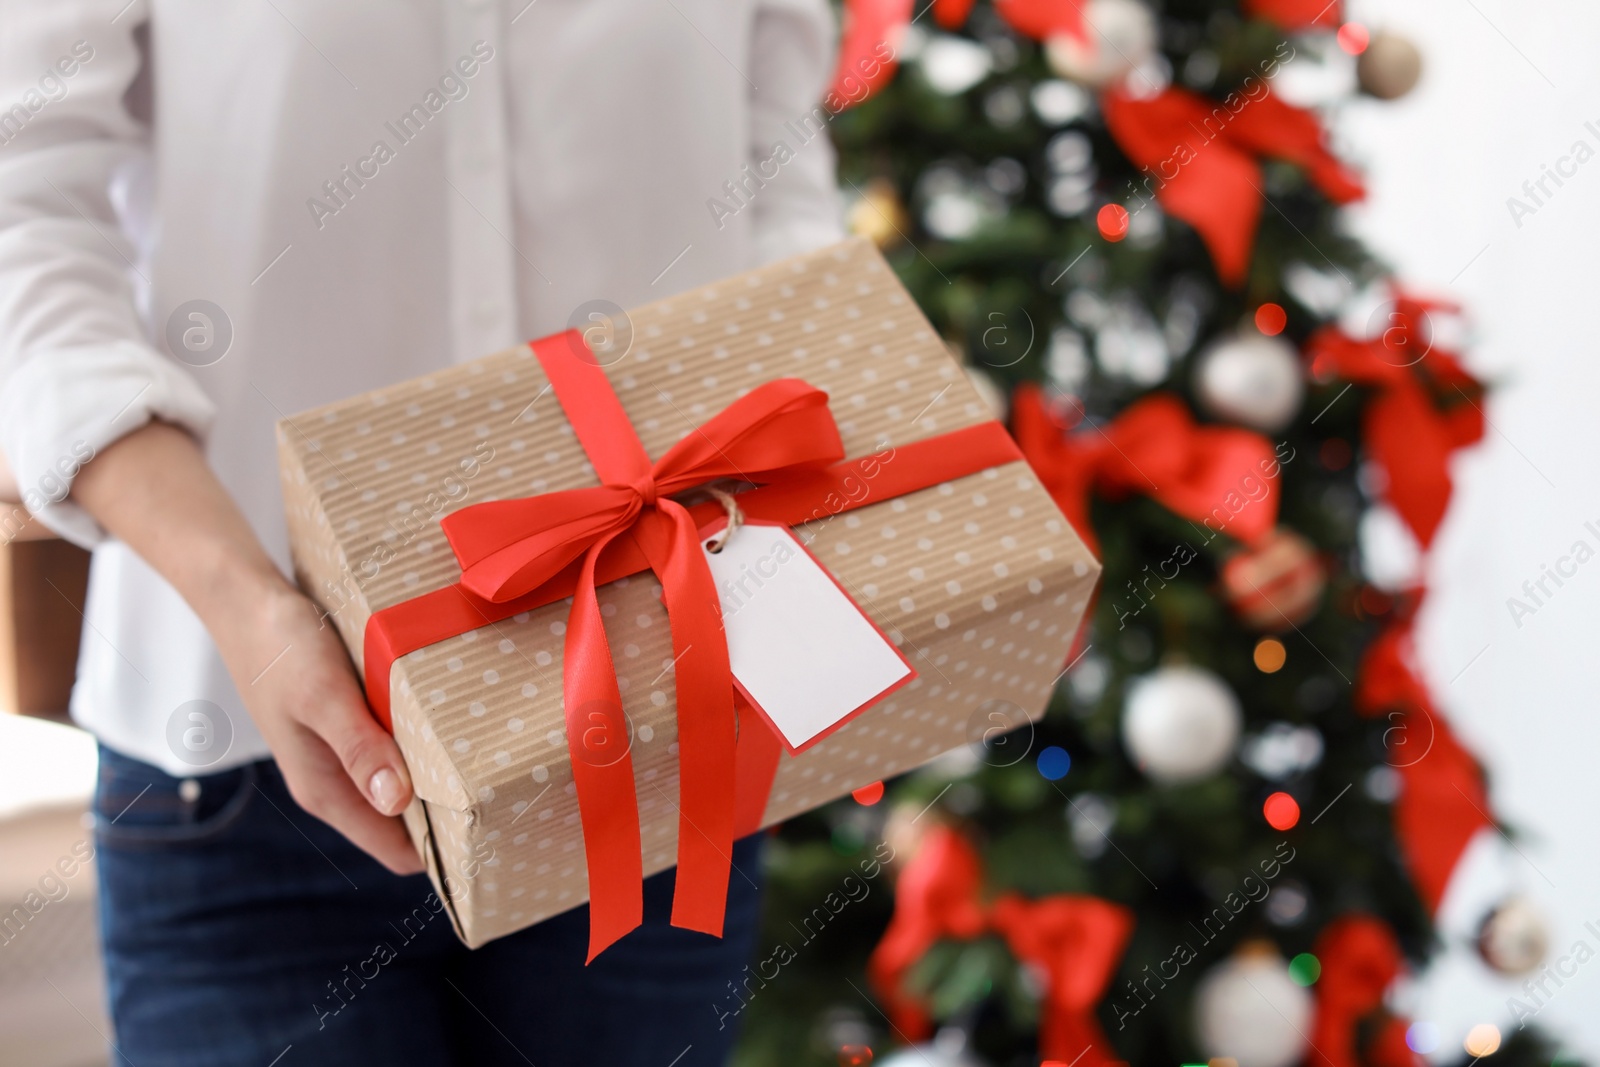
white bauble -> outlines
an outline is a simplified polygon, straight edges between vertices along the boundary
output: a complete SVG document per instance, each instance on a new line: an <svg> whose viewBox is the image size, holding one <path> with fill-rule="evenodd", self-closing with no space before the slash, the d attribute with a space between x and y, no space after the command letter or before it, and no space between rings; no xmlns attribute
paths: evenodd
<svg viewBox="0 0 1600 1067"><path fill-rule="evenodd" d="M1274 950L1245 950L1219 964L1203 977L1197 989L1195 1003L1197 1037L1206 1056L1214 1061L1225 1058L1236 1062L1239 1067L1287 1067L1300 1061L1308 1045L1304 1034L1310 1030L1313 1002L1310 992L1293 981L1281 956Z"/></svg>
<svg viewBox="0 0 1600 1067"><path fill-rule="evenodd" d="M1522 896L1512 896L1498 904L1484 919L1479 929L1478 950L1482 959L1498 973L1513 976L1525 974L1538 968L1548 954L1550 935L1542 914L1532 902Z"/></svg>
<svg viewBox="0 0 1600 1067"><path fill-rule="evenodd" d="M931 1042L910 1046L897 1050L879 1063L877 1067L989 1067L985 1062L977 1058L967 1047L966 1034L952 1027L940 1031Z"/></svg>
<svg viewBox="0 0 1600 1067"><path fill-rule="evenodd" d="M1180 784L1206 778L1222 768L1236 747L1242 721L1239 703L1229 687L1212 672L1191 665L1163 667L1132 682L1123 715L1122 733L1125 746L1142 772L1161 784Z"/></svg>
<svg viewBox="0 0 1600 1067"><path fill-rule="evenodd" d="M959 95L976 85L989 75L993 67L993 53L981 43L954 35L940 34L932 38L924 48L920 56L920 64L924 77L935 90L944 95Z"/></svg>
<svg viewBox="0 0 1600 1067"><path fill-rule="evenodd" d="M1213 416L1235 422L1263 432L1275 433L1287 427L1301 408L1305 386L1299 355L1287 340L1254 333L1220 339L1198 355L1194 387L1201 407Z"/></svg>
<svg viewBox="0 0 1600 1067"><path fill-rule="evenodd" d="M1056 36L1046 42L1045 51L1048 65L1058 75L1091 87L1107 87L1146 63L1154 54L1157 42L1157 25L1150 8L1140 0L1090 0L1081 7L1087 40L1065 35Z"/></svg>

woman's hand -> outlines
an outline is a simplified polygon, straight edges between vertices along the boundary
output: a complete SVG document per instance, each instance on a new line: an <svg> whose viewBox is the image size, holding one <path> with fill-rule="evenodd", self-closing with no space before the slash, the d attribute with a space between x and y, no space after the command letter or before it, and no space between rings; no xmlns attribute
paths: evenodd
<svg viewBox="0 0 1600 1067"><path fill-rule="evenodd" d="M396 873L407 874L422 870L414 845L397 816L411 800L410 779L394 739L377 724L366 704L349 659L333 626L324 624L314 603L279 578L272 587L241 595L208 624L246 706L274 754L292 795L302 808L325 821Z"/></svg>
<svg viewBox="0 0 1600 1067"><path fill-rule="evenodd" d="M194 440L181 430L157 422L118 440L85 466L74 481L72 497L110 531L136 551L184 597L211 633L249 712L270 747L296 801L398 874L415 873L423 868L398 815L412 799L411 781L395 742L370 715L348 656L333 628L324 624L314 604L285 581L208 465Z"/></svg>

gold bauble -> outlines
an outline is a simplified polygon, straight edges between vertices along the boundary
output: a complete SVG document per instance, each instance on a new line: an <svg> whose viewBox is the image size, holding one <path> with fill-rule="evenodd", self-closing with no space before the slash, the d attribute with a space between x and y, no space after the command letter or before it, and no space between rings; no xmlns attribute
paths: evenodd
<svg viewBox="0 0 1600 1067"><path fill-rule="evenodd" d="M1393 100L1405 96L1417 85L1422 73L1422 55L1416 45L1403 36L1387 31L1380 31L1372 36L1368 45L1357 61L1357 79L1362 90L1378 99Z"/></svg>
<svg viewBox="0 0 1600 1067"><path fill-rule="evenodd" d="M847 226L852 234L870 239L881 249L885 249L902 239L910 224L909 218L893 184L886 179L878 178L867 183L847 211Z"/></svg>

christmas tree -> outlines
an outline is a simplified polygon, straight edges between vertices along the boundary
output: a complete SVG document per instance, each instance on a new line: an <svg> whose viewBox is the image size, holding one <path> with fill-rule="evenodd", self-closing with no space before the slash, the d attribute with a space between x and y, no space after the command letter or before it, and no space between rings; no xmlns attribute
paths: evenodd
<svg viewBox="0 0 1600 1067"><path fill-rule="evenodd" d="M1387 507L1426 551L1449 504L1449 456L1482 435L1483 389L1445 344L1457 310L1406 291L1340 224L1339 207L1362 196L1361 176L1329 147L1324 109L1288 103L1279 81L1296 65L1347 73L1344 96L1400 97L1418 80L1418 53L1406 40L1344 21L1338 0L918 0L860 0L846 5L840 76L828 104L854 229L877 240L924 311L963 358L1070 521L1105 564L1098 600L1041 722L998 700L974 724L971 748L785 826L769 843L767 919L756 963L717 1010L744 1027L738 1065L1204 1063L1263 1067L1419 1064L1441 1041L1434 1026L1405 1018L1387 992L1438 948L1431 916L1467 839L1493 823L1486 782L1416 673L1409 630L1423 591L1379 588L1365 577L1357 529L1368 508ZM1484 924L1484 964L1515 974L1538 966L1538 920L1512 900ZM1456 1058L1507 1065L1553 1062L1534 1030L1474 1029Z"/></svg>

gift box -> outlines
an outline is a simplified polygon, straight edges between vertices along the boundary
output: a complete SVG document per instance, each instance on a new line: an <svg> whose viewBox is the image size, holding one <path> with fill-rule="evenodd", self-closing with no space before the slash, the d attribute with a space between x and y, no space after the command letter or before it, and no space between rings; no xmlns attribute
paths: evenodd
<svg viewBox="0 0 1600 1067"><path fill-rule="evenodd" d="M592 325L292 417L277 428L296 576L338 629L410 768L417 798L404 817L460 938L474 947L592 900L593 953L636 923L637 879L678 863L673 923L718 932L731 840L1042 715L1100 570L872 244L855 239L632 310L593 318ZM779 533L762 523L780 523L908 666L862 707L797 745L727 669L744 670L734 628L746 625L733 581L712 582L703 549ZM758 641L772 671L798 667L824 705L838 665L797 611L791 649L769 629Z"/></svg>

